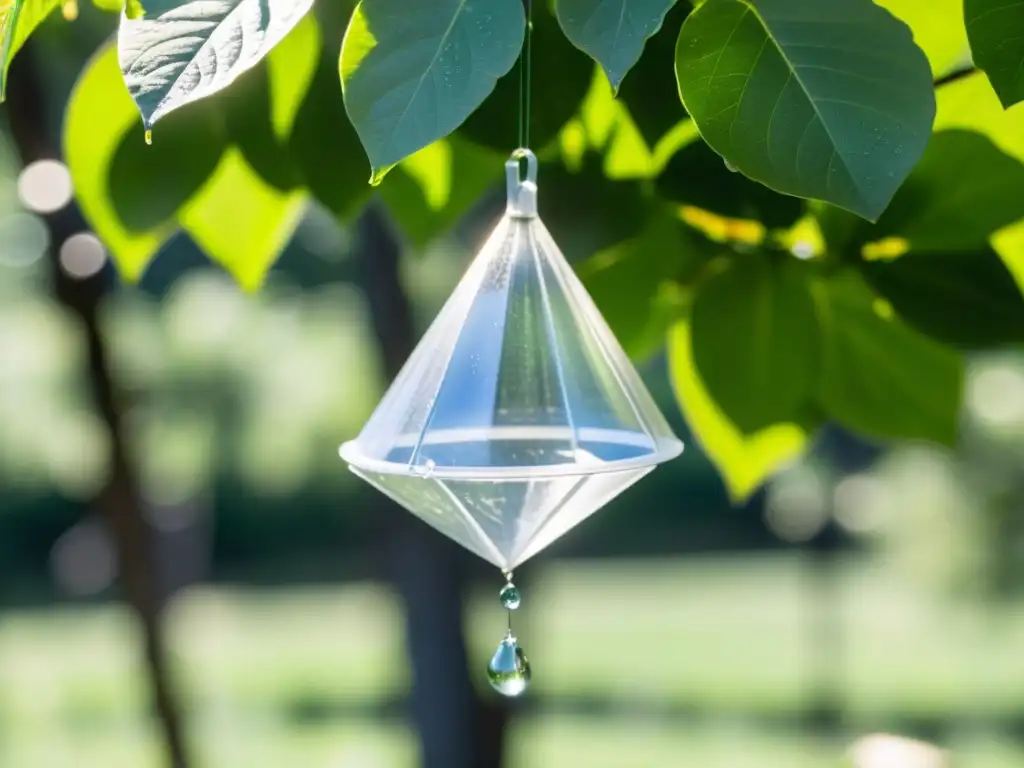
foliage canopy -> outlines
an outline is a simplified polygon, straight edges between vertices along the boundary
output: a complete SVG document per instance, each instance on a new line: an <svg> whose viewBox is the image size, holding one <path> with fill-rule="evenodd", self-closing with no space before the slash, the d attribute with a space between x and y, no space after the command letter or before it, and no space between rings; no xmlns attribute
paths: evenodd
<svg viewBox="0 0 1024 768"><path fill-rule="evenodd" d="M532 38L532 146L541 158L541 211L631 354L646 358L665 346L674 388L690 427L739 499L803 449L819 425L830 419L868 438L956 441L967 351L1024 341L1024 112L1012 106L1024 99L1024 0L532 0L456 0L320 0L345 9L345 34L318 21L310 0L153 0L123 8L116 42L99 50L82 73L67 108L63 145L83 211L128 280L137 279L164 242L181 229L248 288L258 287L308 202L315 200L345 224L376 194L410 243L421 246L454 226L483 194L501 184L502 161L517 143L521 47ZM0 12L0 78L18 49L59 0L6 0Z"/></svg>

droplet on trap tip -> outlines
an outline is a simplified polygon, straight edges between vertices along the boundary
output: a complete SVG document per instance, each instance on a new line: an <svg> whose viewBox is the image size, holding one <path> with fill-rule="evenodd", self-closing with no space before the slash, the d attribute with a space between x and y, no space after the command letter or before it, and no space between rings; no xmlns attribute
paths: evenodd
<svg viewBox="0 0 1024 768"><path fill-rule="evenodd" d="M513 583L509 582L499 591L499 600L504 608L511 611L519 608L521 604L521 594L519 590Z"/></svg>
<svg viewBox="0 0 1024 768"><path fill-rule="evenodd" d="M532 675L529 662L514 635L510 632L500 643L488 665L488 679L493 688L499 693L505 696L512 697L518 696L526 690Z"/></svg>

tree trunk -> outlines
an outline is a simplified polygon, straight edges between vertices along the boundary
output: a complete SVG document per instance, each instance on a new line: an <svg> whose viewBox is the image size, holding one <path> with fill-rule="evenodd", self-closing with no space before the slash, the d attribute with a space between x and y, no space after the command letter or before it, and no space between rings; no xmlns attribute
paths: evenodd
<svg viewBox="0 0 1024 768"><path fill-rule="evenodd" d="M502 759L507 711L500 703L490 704L480 701L470 680L463 628L463 591L469 557L460 548L381 495L379 510L373 510L384 522L388 570L405 603L407 646L413 670L412 715L420 737L423 768L498 768ZM393 379L412 351L416 340L411 305L402 287L399 273L400 247L383 212L373 202L358 221L359 254L362 277L388 380Z"/></svg>
<svg viewBox="0 0 1024 768"><path fill-rule="evenodd" d="M67 206L43 218L50 234L50 251L56 297L80 322L87 344L87 377L97 412L107 429L110 447L108 480L95 501L114 538L119 554L119 588L142 625L146 661L154 707L161 722L166 753L172 768L185 768L189 765L181 719L168 672L162 629L162 605L155 572L155 542L153 532L144 516L137 478L128 456L119 399L110 371L108 351L98 325L98 307L105 290L103 273L84 280L72 279L59 267L58 255L68 237L88 228L73 201ZM33 59L33 45L28 41L10 68L8 112L13 140L25 165L39 160L59 158L58 143L50 136L45 93Z"/></svg>

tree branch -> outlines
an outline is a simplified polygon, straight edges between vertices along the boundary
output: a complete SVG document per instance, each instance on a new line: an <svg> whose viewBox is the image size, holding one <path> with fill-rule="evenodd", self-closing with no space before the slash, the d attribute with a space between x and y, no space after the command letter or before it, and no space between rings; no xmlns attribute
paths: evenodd
<svg viewBox="0 0 1024 768"><path fill-rule="evenodd" d="M116 385L110 372L109 355L98 322L99 303L105 291L103 275L82 280L72 279L59 267L58 254L68 237L87 228L73 200L69 205L43 218L50 234L50 249L56 296L79 321L86 335L87 375L97 413L105 425L110 436L109 479L95 500L117 544L120 568L119 578L121 591L142 625L146 662L152 689L153 705L161 721L166 751L174 768L185 768L189 765L180 714L172 690L162 631L162 602L156 579L155 537L144 516L138 482L128 454ZM11 66L8 93L8 115L12 136L23 164L59 157L57 145L50 136L44 89L34 62L34 47L29 40Z"/></svg>
<svg viewBox="0 0 1024 768"><path fill-rule="evenodd" d="M497 768L501 764L508 710L503 701L485 702L476 695L470 676L463 627L464 564L469 558L462 550L380 494L380 509L374 511L386 543L389 574L403 598L406 618L406 643L413 669L412 718L420 735L422 768ZM359 268L387 378L391 381L398 373L416 344L412 307L400 279L400 246L383 209L373 200L357 220Z"/></svg>

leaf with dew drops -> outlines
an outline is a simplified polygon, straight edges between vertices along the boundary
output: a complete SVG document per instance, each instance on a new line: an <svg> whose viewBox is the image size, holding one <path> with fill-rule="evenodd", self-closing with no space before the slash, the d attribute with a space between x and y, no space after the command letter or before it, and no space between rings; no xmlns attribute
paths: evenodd
<svg viewBox="0 0 1024 768"><path fill-rule="evenodd" d="M204 0L146 0L145 9L137 1L127 5L118 32L119 60L125 84L138 107L148 133L161 117L187 104L211 95L229 86L237 77L257 64L305 15L312 6L312 0L224 0L215 4Z"/></svg>
<svg viewBox="0 0 1024 768"><path fill-rule="evenodd" d="M346 110L372 165L371 185L378 185L391 168L405 158L453 132L492 93L498 80L514 66L524 39L525 16L521 0L434 0L430 3L401 0L365 0L355 9L345 36L339 66Z"/></svg>

